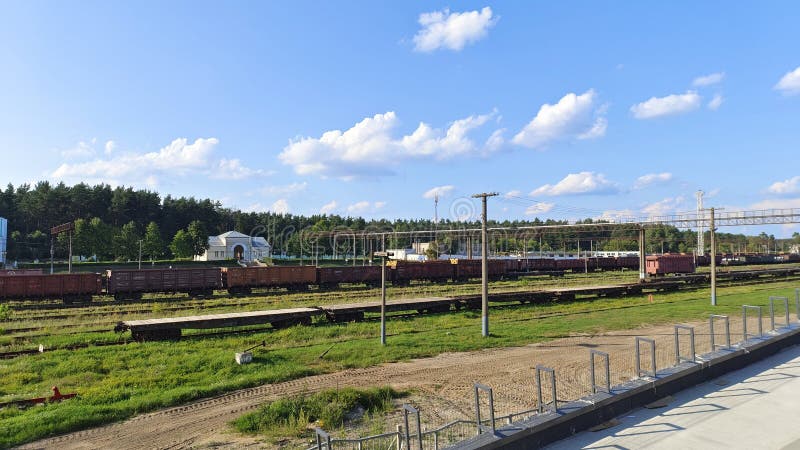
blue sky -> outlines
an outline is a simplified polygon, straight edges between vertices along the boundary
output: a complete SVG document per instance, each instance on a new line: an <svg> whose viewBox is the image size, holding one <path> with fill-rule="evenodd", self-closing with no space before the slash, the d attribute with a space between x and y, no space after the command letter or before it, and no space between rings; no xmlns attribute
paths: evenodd
<svg viewBox="0 0 800 450"><path fill-rule="evenodd" d="M800 43L795 32L800 5L794 2L751 3L735 2L461 2L454 4L431 2L237 2L24 2L0 3L0 139L6 180L15 184L43 179L136 186L169 194L216 198L233 207L307 214L322 212L392 218L433 217L433 192L440 193L439 216L452 218L475 209L465 198L476 192L497 191L504 195L492 200L491 216L501 218L549 217L562 219L658 215L695 209L695 190L704 189L706 205L734 210L800 206L800 168L797 157L800 129ZM787 226L766 229L782 237L800 229Z"/></svg>

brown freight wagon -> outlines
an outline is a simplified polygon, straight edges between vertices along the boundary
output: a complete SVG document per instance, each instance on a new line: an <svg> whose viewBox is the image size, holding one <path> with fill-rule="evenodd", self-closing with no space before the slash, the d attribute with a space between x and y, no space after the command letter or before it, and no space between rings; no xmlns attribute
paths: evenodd
<svg viewBox="0 0 800 450"><path fill-rule="evenodd" d="M90 273L74 273L76 274L20 275L0 275L0 299L29 299L40 298L61 299L64 303L81 302L90 302L93 295L102 295L102 278L100 274Z"/></svg>
<svg viewBox="0 0 800 450"><path fill-rule="evenodd" d="M141 299L143 293L148 292L177 293L186 293L190 296L198 298L212 296L214 289L222 289L222 282L219 268L177 268L175 269L119 269L107 270L107 293L114 296L115 300L132 300Z"/></svg>
<svg viewBox="0 0 800 450"><path fill-rule="evenodd" d="M307 290L310 285L317 284L317 268L313 266L270 266L268 267L230 267L221 269L223 282L229 293L234 294L249 294L253 288L286 288L290 290Z"/></svg>
<svg viewBox="0 0 800 450"><path fill-rule="evenodd" d="M530 258L522 261L521 268L524 271L551 271L556 269L555 260L551 258Z"/></svg>
<svg viewBox="0 0 800 450"><path fill-rule="evenodd" d="M628 257L616 257L617 267L620 269L639 269L639 257L626 256Z"/></svg>
<svg viewBox="0 0 800 450"><path fill-rule="evenodd" d="M450 261L454 264L455 271L454 279L462 281L475 278L482 278L482 261L479 259L454 259ZM488 259L487 263L488 273L488 277L495 280L503 278L507 274L505 262L498 259Z"/></svg>
<svg viewBox="0 0 800 450"><path fill-rule="evenodd" d="M321 288L333 288L338 287L340 283L361 284L365 284L369 286L379 286L381 279L381 266L356 266L352 267L346 266L340 267L323 267L317 268L317 281Z"/></svg>
<svg viewBox="0 0 800 450"><path fill-rule="evenodd" d="M664 275L672 273L695 273L695 268L694 255L672 255L666 254L664 255L652 255L646 257L646 273L650 275Z"/></svg>
<svg viewBox="0 0 800 450"><path fill-rule="evenodd" d="M561 270L570 270L573 272L582 272L586 270L586 266L587 262L582 258L566 258L562 259L556 259L555 262L556 269Z"/></svg>
<svg viewBox="0 0 800 450"><path fill-rule="evenodd" d="M399 261L391 261L390 267L392 268L391 277L393 284L400 285L408 285L413 280L444 281L454 278L454 269L450 261L435 261L417 262Z"/></svg>

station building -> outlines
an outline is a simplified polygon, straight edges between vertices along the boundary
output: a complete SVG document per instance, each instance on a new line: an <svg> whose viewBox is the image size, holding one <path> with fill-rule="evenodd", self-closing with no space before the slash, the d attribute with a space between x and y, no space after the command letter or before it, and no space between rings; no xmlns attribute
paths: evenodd
<svg viewBox="0 0 800 450"><path fill-rule="evenodd" d="M194 257L198 261L213 261L234 259L240 261L254 261L269 257L271 253L271 247L264 237L254 237L243 234L236 231L230 231L217 236L209 236L209 247L204 254Z"/></svg>

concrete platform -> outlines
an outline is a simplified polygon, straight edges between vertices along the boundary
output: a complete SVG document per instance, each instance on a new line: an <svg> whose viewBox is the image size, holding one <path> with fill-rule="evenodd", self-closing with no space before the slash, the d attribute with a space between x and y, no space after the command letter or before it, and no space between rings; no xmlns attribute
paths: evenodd
<svg viewBox="0 0 800 450"><path fill-rule="evenodd" d="M593 449L800 449L800 428L794 428L800 403L800 346L794 346L744 368L675 394L668 406L656 409L639 408L616 418L619 424L601 431L580 433L574 436L545 447L550 450L561 450L582 448Z"/></svg>

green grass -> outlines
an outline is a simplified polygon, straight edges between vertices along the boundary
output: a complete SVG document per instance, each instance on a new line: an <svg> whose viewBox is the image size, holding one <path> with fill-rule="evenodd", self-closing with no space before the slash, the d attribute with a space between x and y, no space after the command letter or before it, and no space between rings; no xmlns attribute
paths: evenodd
<svg viewBox="0 0 800 450"><path fill-rule="evenodd" d="M363 389L348 388L337 390L326 390L310 395L303 394L267 403L256 411L245 415L234 421L232 425L242 433L263 435L271 438L300 437L310 435L309 424L314 423L327 429L334 429L343 426L346 420L350 423L359 423L363 418L387 412L393 407L392 399L406 395L387 387ZM361 407L362 413L359 417L352 413ZM350 414L354 415L351 420L347 420Z"/></svg>
<svg viewBox="0 0 800 450"><path fill-rule="evenodd" d="M580 300L573 302L536 305L493 305L490 315L492 337L481 338L480 311L465 311L423 316L395 316L388 320L388 346L379 345L379 323L375 320L345 324L318 323L314 326L262 331L240 335L188 337L178 342L157 342L106 347L91 346L75 351L60 350L0 361L0 401L43 396L56 384L63 393L77 392L79 397L61 403L26 409L6 408L0 410L0 447L8 447L48 436L124 419L137 414L241 388L341 370L452 352L521 345L544 341L577 333L590 334L657 324L706 320L709 314L739 314L741 304L768 305L769 295L794 296L795 281L747 286L719 287L719 305L711 308L707 289L655 295L655 303L649 303L646 295L612 299ZM240 366L234 363L233 354L262 341L268 341L268 349L256 349L254 363ZM57 329L52 340L95 342L95 334L59 337Z"/></svg>

